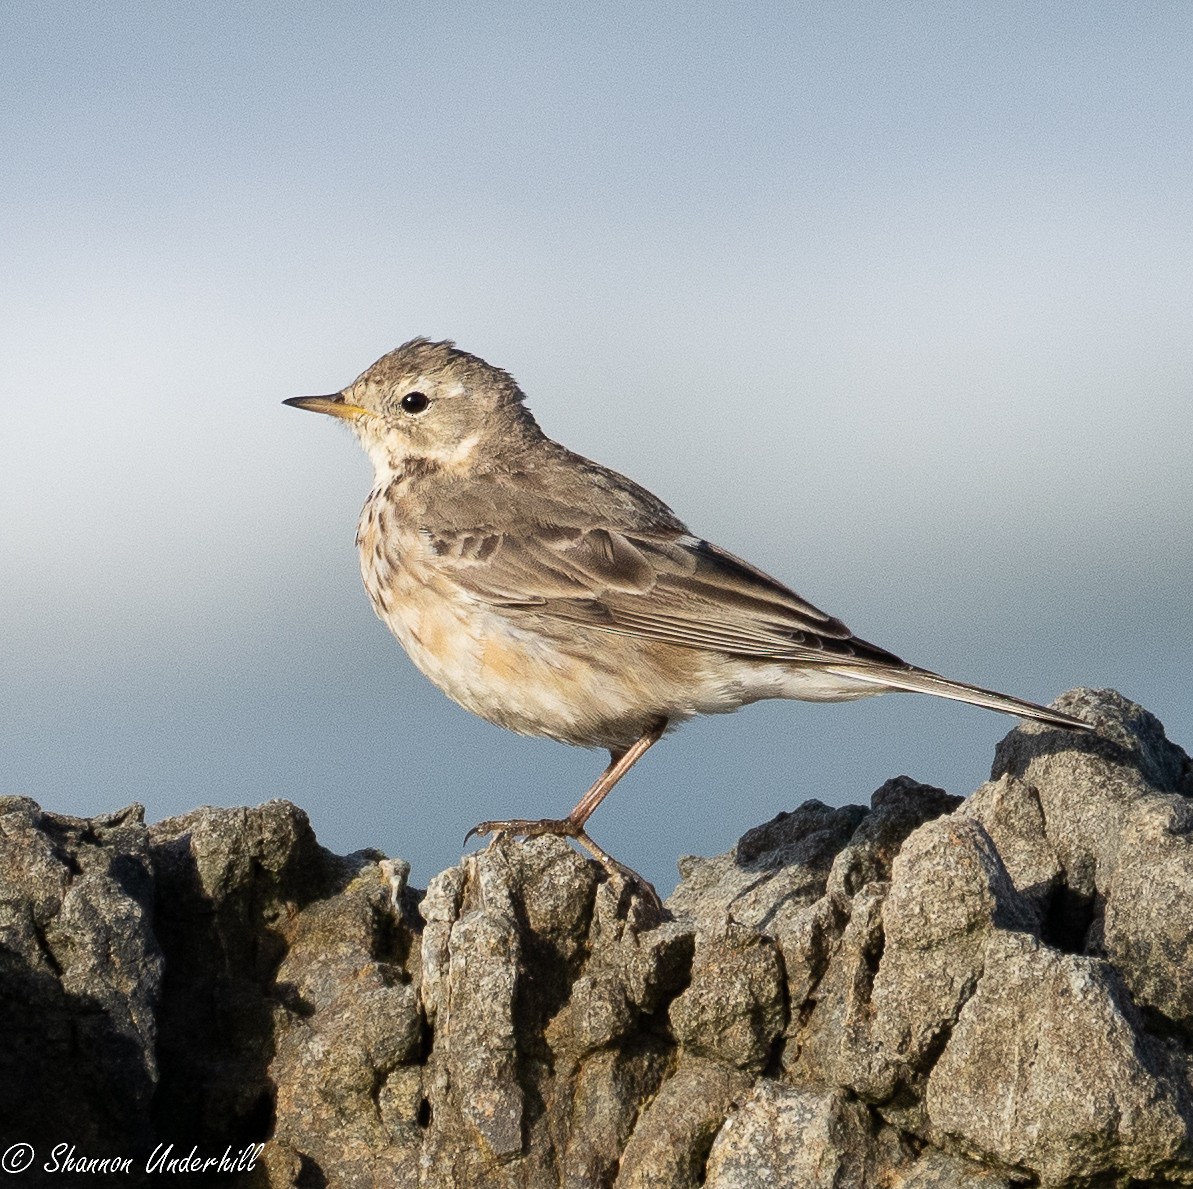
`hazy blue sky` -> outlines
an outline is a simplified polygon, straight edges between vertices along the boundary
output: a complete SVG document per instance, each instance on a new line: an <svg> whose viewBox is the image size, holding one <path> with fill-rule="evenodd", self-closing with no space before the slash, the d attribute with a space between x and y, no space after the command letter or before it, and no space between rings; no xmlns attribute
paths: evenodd
<svg viewBox="0 0 1193 1189"><path fill-rule="evenodd" d="M0 190L4 285L0 289L0 787L62 812L105 812L138 798L154 820L192 807L290 797L308 809L323 842L340 851L371 844L413 860L418 883L458 857L462 835L480 817L565 813L605 758L507 734L460 711L419 676L367 607L351 542L370 472L354 441L334 425L280 406L284 396L341 388L377 356L415 334L449 337L516 374L548 433L646 483L698 531L767 569L877 643L944 673L1043 701L1076 684L1117 687L1158 714L1179 743L1193 745L1193 496L1193 7L1186 0L1060 3L584 4L93 4L14 1L0 13ZM592 819L597 839L669 888L677 854L725 850L743 830L808 797L857 801L901 771L965 794L985 779L993 746L1013 719L909 695L838 707L774 703L691 725L653 752Z"/></svg>

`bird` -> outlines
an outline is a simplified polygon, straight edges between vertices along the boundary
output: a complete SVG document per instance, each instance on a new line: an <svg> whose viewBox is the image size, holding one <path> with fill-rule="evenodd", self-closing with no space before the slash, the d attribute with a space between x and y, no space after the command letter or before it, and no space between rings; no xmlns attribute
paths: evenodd
<svg viewBox="0 0 1193 1189"><path fill-rule="evenodd" d="M374 468L374 483L361 511L356 537L363 583L373 608L423 674L465 709L509 730L609 752L609 764L566 817L482 821L464 837L558 835L575 840L615 875L651 887L600 847L587 833L588 819L612 789L664 734L697 715L734 711L764 698L842 702L892 691L928 693L1080 732L1091 726L1065 712L941 676L869 643L780 581L691 531L663 501L631 479L571 451L542 432L511 374L445 341L419 337L387 353L339 393L289 398L286 405L331 416L351 426Z"/></svg>

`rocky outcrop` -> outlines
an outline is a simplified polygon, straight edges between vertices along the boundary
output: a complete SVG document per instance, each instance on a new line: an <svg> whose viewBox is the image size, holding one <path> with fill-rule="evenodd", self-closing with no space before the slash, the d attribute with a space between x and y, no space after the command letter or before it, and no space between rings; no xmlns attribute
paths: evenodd
<svg viewBox="0 0 1193 1189"><path fill-rule="evenodd" d="M146 828L139 806L99 820L60 818L19 797L0 800L0 1150L31 1143L42 1166L52 1145L71 1142L80 1153L134 1156L130 1184L156 1144L208 1157L263 1142L252 1168L217 1180L263 1186L536 1187L971 1187L1193 1185L1193 773L1154 717L1112 692L1074 691L1058 704L1099 727L1087 737L1025 723L999 745L991 780L965 801L901 776L877 790L868 809L807 803L746 834L725 856L682 860L682 881L662 914L555 838L494 845L435 877L424 894L406 886L407 866L369 851L340 859L319 847L303 812L283 801L239 810L204 809Z"/></svg>

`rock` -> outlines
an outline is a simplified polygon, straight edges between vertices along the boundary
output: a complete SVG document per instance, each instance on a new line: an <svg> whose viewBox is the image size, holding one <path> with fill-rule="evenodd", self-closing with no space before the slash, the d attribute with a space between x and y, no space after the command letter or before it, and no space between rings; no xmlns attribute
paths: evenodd
<svg viewBox="0 0 1193 1189"><path fill-rule="evenodd" d="M139 807L92 821L54 816L21 797L0 800L0 1144L62 1142L144 1158L158 1141L209 1155L264 1144L245 1185L277 1187L394 1185L400 1189L833 1186L837 1189L989 1189L1193 1184L1193 781L1188 760L1151 715L1111 691L1073 691L1061 704L1099 726L1091 737L1024 723L999 746L991 780L965 801L903 777L885 783L866 808L804 804L749 832L724 856L685 861L665 915L556 838L496 843L436 877L424 895L406 886L407 865L368 851L341 859L320 848L302 811L282 801L251 809L205 809L146 828Z"/></svg>
<svg viewBox="0 0 1193 1189"><path fill-rule="evenodd" d="M1022 1181L1013 1182L997 1172L970 1161L946 1153L938 1149L927 1148L910 1166L898 1181L898 1189L1009 1189L1022 1185Z"/></svg>
<svg viewBox="0 0 1193 1189"><path fill-rule="evenodd" d="M274 1088L272 1147L298 1155L307 1170L335 1170L343 1183L366 1183L383 1175L396 1185L415 1176L422 1137L420 1122L424 1101L422 1064L427 1037L417 988L417 918L404 892L404 879L394 883L375 860L363 855L356 858L354 876L335 896L313 902L293 917L288 948L274 975L273 1033L274 1049L267 1071Z"/></svg>
<svg viewBox="0 0 1193 1189"><path fill-rule="evenodd" d="M1035 913L1039 925L1044 925L1049 908L1063 885L1063 869L1054 847L1047 837L1044 814L1035 787L1016 777L1006 774L982 786L963 804L960 813L981 822L994 845L1016 889Z"/></svg>
<svg viewBox="0 0 1193 1189"><path fill-rule="evenodd" d="M870 1037L871 1023L870 1003L873 981L879 965L883 943L881 914L886 884L866 886L850 904L847 921L828 959L827 967L798 1016L793 1015L782 1060L783 1075L792 1082L834 1087L867 1084L884 1076Z"/></svg>
<svg viewBox="0 0 1193 1189"><path fill-rule="evenodd" d="M786 1024L786 1011L784 970L776 945L764 935L728 924L719 936L704 934L697 943L690 984L671 1004L670 1019L674 1036L691 1052L717 1059L730 1066L759 1074L770 1062L772 1047Z"/></svg>
<svg viewBox="0 0 1193 1189"><path fill-rule="evenodd" d="M990 936L998 930L1024 928L1030 920L988 834L978 823L961 815L933 820L911 836L893 864L892 881L881 912L884 948L871 988L865 1020L871 1027L854 1045L870 1054L870 1061L857 1072L841 1071L857 1092L875 1103L887 1103L899 1089L902 1098L922 1099L922 1080L947 1042L961 1010L975 990L984 972L985 952ZM913 1118L904 1107L903 1122L909 1126Z"/></svg>
<svg viewBox="0 0 1193 1189"><path fill-rule="evenodd" d="M151 1101L160 1076L156 1050L163 988L163 956L153 929L154 875L141 805L89 820L46 814L27 798L0 797L0 1125L0 1152L16 1141L42 1147L70 1140L82 1150L142 1148L152 1136Z"/></svg>
<svg viewBox="0 0 1193 1189"><path fill-rule="evenodd" d="M1078 735L1027 722L1005 738L997 748L991 779L1008 774L1035 788L1045 823L1045 835L1058 857L1070 896L1090 902L1109 884L1125 837L1128 816L1141 800L1155 794L1193 795L1193 774L1188 756L1165 738L1162 726L1153 716L1113 691L1073 691L1057 701L1059 707L1097 725L1096 733ZM1080 938L1070 937L1067 942L1076 952Z"/></svg>
<svg viewBox="0 0 1193 1189"><path fill-rule="evenodd" d="M272 801L255 809L202 809L157 823L148 832L147 842L156 878L152 931L166 958L158 1027L158 1052L161 1071L155 1104L157 1126L177 1146L252 1138L273 1119L274 1093L269 1068L273 1055L276 976L300 908L348 883L353 865L319 848L304 812L286 802Z"/></svg>
<svg viewBox="0 0 1193 1189"><path fill-rule="evenodd" d="M981 1153L997 1165L1029 1172L1048 1185L1130 1171L1133 1180L1156 1184L1181 1156L1188 1162L1190 1116L1186 1085L1167 1080L1157 1045L1152 1045L1113 971L1097 960L1059 953L1024 933L1006 932L992 938L985 955L984 971L928 1081L926 1103L930 1135L972 1153Z"/></svg>
<svg viewBox="0 0 1193 1189"><path fill-rule="evenodd" d="M871 1144L869 1112L860 1104L835 1091L788 1087L768 1079L759 1081L721 1128L710 1152L704 1183L708 1189L764 1189L774 1186L799 1186L803 1189L865 1189Z"/></svg>
<svg viewBox="0 0 1193 1189"><path fill-rule="evenodd" d="M883 784L871 797L871 811L861 819L846 844L834 857L825 890L842 901L852 898L868 884L889 881L894 860L908 836L925 823L954 810L963 803L961 798L902 776Z"/></svg>
<svg viewBox="0 0 1193 1189"><path fill-rule="evenodd" d="M748 832L729 853L710 859L686 856L678 863L682 881L667 904L673 913L717 930L728 920L769 932L772 936L788 928L801 910L816 903L823 896L831 865L866 815L866 810L856 805L833 810L814 799Z"/></svg>
<svg viewBox="0 0 1193 1189"><path fill-rule="evenodd" d="M1151 1007L1184 1029L1193 1028L1193 899L1188 895L1193 884L1193 804L1183 796L1142 796L1126 819L1118 861L1104 886L1101 946L1140 1005Z"/></svg>
<svg viewBox="0 0 1193 1189"><path fill-rule="evenodd" d="M708 1154L736 1096L749 1089L749 1076L706 1058L685 1056L642 1112L628 1139L615 1182L616 1189L694 1189L703 1183Z"/></svg>
<svg viewBox="0 0 1193 1189"><path fill-rule="evenodd" d="M648 1109L669 1071L669 1055L664 1045L657 1043L634 1048L610 1049L594 1053L576 1068L574 1078L567 1081L559 1097L570 1100L569 1125L559 1153L560 1184L572 1189L612 1184L620 1165L625 1164L627 1144L643 1112ZM639 1167L646 1170L651 1164L641 1141L648 1131L639 1130ZM666 1152L657 1153L667 1160Z"/></svg>

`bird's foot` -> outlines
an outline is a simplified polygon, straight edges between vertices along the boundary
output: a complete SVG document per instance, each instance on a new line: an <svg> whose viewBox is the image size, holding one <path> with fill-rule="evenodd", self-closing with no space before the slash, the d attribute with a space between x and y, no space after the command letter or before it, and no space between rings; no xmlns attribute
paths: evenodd
<svg viewBox="0 0 1193 1189"><path fill-rule="evenodd" d="M469 830L464 839L465 846L473 836L481 837L491 834L495 835L492 842L496 842L504 836L519 837L531 837L551 835L575 838L584 831L569 819L516 819L504 821L488 821L480 823Z"/></svg>
<svg viewBox="0 0 1193 1189"><path fill-rule="evenodd" d="M570 818L554 819L491 821L482 822L470 829L463 840L465 844L474 836L495 835L489 845L494 846L504 837L535 837L549 835L573 839L598 861L609 875L612 882L637 889L654 909L661 914L664 910L661 899L651 883L632 869L616 860L591 839L583 828Z"/></svg>

